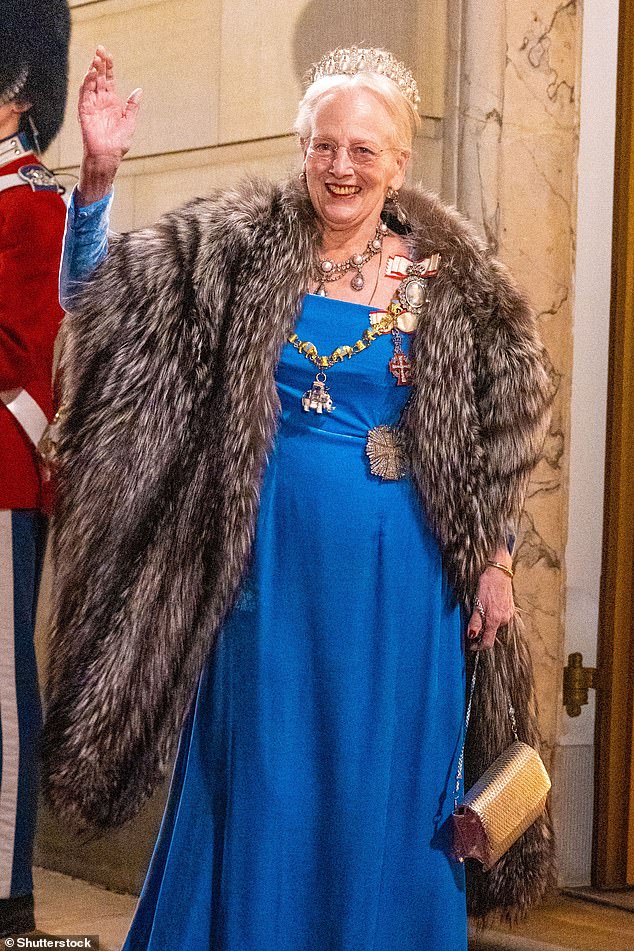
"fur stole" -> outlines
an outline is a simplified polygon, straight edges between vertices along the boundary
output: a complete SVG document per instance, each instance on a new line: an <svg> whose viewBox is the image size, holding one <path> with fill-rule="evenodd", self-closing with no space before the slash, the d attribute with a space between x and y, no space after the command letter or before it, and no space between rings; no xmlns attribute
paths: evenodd
<svg viewBox="0 0 634 951"><path fill-rule="evenodd" d="M275 433L279 406L274 375L280 352L291 330L317 261L318 231L308 195L296 182L279 186L250 182L167 213L154 227L113 238L107 258L80 293L68 318L63 374L67 412L60 440L60 492L54 520L53 549L56 569L44 751L44 787L54 808L82 828L105 829L131 819L167 770L201 667L235 598L249 558L257 518L261 478ZM440 251L442 269L430 286L431 304L413 342L414 384L405 421L416 488L443 553L446 570L460 601L469 609L486 558L520 514L528 481L547 430L551 388L531 311L504 268L492 258L464 219L429 194L412 190L401 197L414 231L408 238L415 259ZM468 742L468 785L511 740L504 696L512 694L521 738L539 745L529 653L517 618L481 662L474 727ZM488 875L470 868L470 911L481 918L500 908L511 916L540 898L552 878L553 840L548 816L534 825Z"/></svg>

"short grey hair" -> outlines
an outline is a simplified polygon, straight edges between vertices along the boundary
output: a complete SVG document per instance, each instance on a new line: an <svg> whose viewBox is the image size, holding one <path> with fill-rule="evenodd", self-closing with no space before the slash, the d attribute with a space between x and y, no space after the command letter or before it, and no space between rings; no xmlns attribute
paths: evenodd
<svg viewBox="0 0 634 951"><path fill-rule="evenodd" d="M416 108L401 92L398 87L391 79L378 73L362 71L353 75L340 74L322 77L311 84L307 89L299 105L293 130L302 139L307 139L311 136L315 114L321 100L331 96L340 90L357 89L365 89L377 97L386 110L392 121L394 147L411 154L414 137L420 128L421 120Z"/></svg>

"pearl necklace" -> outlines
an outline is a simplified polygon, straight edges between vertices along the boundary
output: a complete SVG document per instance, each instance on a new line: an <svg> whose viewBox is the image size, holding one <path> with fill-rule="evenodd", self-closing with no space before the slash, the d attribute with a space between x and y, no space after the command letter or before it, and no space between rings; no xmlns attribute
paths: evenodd
<svg viewBox="0 0 634 951"><path fill-rule="evenodd" d="M358 292L364 288L365 282L362 272L363 267L373 256L381 251L384 238L388 231L388 227L383 221L379 220L376 229L374 238L369 241L365 250L361 253L355 253L345 261L337 263L329 259L320 259L319 264L318 289L316 293L321 296L327 296L325 284L339 280L345 274L352 269L357 270L350 282L350 287Z"/></svg>

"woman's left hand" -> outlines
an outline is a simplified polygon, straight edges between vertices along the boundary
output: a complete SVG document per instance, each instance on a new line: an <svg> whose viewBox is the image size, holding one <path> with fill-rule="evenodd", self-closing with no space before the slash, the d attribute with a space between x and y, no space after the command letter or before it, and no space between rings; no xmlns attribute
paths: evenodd
<svg viewBox="0 0 634 951"><path fill-rule="evenodd" d="M485 622L484 626L479 610L474 609L468 624L467 634L470 650L474 651L490 649L495 642L498 628L508 623L515 612L511 578L498 568L490 566L482 573L478 586L477 595L485 614Z"/></svg>

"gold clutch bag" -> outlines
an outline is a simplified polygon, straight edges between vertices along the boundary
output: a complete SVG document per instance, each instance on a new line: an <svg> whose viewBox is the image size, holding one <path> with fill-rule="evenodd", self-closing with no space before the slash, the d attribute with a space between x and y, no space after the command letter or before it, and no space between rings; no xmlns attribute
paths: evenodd
<svg viewBox="0 0 634 951"><path fill-rule="evenodd" d="M464 797L462 803L457 804L464 759L464 746L459 760L453 816L453 856L462 861L467 858L477 859L487 868L491 868L499 859L544 811L551 782L538 752L518 739L513 706L508 707L515 741L496 759ZM473 674L465 723L465 736L468 728L476 674L479 658L478 654Z"/></svg>

